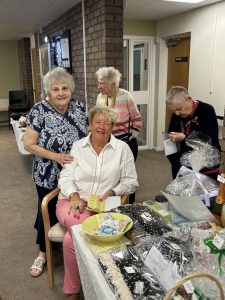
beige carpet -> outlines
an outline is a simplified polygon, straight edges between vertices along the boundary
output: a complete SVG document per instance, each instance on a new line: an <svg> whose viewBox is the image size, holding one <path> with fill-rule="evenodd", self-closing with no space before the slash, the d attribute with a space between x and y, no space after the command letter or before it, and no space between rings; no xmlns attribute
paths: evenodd
<svg viewBox="0 0 225 300"><path fill-rule="evenodd" d="M62 291L63 277L63 262L62 253L59 251L54 254L55 282L55 289L49 289L47 285L47 274L46 269L40 277L36 278L32 278L29 273L29 269L34 259L37 252L37 248L35 244L36 237L36 233L33 225L36 213L37 202L35 189L31 175L32 169L32 155L23 155L19 153L13 131L8 129L8 127L0 127L0 182L1 186L0 203L0 223L1 227L0 234L0 299L5 300L53 300L64 299ZM140 186L136 197L138 202L142 202L149 199L153 199L159 192L160 189L164 189L171 179L170 168L169 164L163 152L147 151L139 151L139 156L136 163Z"/></svg>

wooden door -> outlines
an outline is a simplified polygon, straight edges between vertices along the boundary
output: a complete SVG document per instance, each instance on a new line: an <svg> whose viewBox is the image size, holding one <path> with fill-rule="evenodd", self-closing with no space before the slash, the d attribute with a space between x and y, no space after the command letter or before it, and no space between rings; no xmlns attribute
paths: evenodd
<svg viewBox="0 0 225 300"><path fill-rule="evenodd" d="M167 85L167 89L168 91L171 86L178 85L183 86L188 89L189 64L190 50L190 37L186 37L188 38L183 38L177 41L177 44L173 46L169 46L168 49L168 70ZM166 130L167 130L172 113L171 112L167 107L166 109L166 117L165 126Z"/></svg>

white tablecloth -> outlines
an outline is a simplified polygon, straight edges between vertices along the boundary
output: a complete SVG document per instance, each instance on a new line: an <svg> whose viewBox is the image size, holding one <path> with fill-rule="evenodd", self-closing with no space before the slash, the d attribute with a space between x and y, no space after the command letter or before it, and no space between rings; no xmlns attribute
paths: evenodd
<svg viewBox="0 0 225 300"><path fill-rule="evenodd" d="M21 154L27 155L31 153L28 152L24 149L23 138L25 131L20 128L19 127L19 122L12 119L11 120L10 122L14 131L15 136L18 147L19 150Z"/></svg>
<svg viewBox="0 0 225 300"><path fill-rule="evenodd" d="M85 300L116 300L116 298L109 286L104 276L99 267L96 259L86 244L80 232L82 231L82 225L74 225L72 228L72 232L73 240L77 258L80 275Z"/></svg>

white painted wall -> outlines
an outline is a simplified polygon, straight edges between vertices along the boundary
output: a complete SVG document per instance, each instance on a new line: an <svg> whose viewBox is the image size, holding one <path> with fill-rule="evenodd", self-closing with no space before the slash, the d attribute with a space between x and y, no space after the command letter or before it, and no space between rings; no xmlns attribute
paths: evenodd
<svg viewBox="0 0 225 300"><path fill-rule="evenodd" d="M217 115L223 116L225 103L225 1L219 3L191 11L187 13L163 19L157 22L157 33L160 38L165 38L185 33L190 33L191 35L190 60L189 79L189 93L195 98L209 103L213 105L216 111ZM158 58L163 60L163 57Z"/></svg>
<svg viewBox="0 0 225 300"><path fill-rule="evenodd" d="M165 119L166 107L165 103L167 82L167 69L168 49L165 42L165 38L182 36L188 33L191 37L190 53L189 76L189 85L188 89L193 98L198 99L213 105L217 115L224 116L225 98L225 1L201 8L182 14L157 21L157 37L159 37L159 42L156 65L156 70L158 67L158 73L156 77L156 91L155 100L158 106L157 120L155 120L157 125L154 138L154 148L158 150L163 150L162 131L166 131L165 124Z"/></svg>
<svg viewBox="0 0 225 300"><path fill-rule="evenodd" d="M0 111L0 124L3 123L5 124L5 122L8 122L8 111ZM8 109L9 104L9 100L7 99L0 99L0 110L3 109Z"/></svg>

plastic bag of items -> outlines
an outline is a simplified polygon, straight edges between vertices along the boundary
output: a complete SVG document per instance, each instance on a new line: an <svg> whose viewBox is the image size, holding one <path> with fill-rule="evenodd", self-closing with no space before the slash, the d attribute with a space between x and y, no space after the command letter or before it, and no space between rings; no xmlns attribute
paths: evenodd
<svg viewBox="0 0 225 300"><path fill-rule="evenodd" d="M166 187L166 191L173 195L184 196L191 196L196 195L200 197L207 207L211 207L218 193L218 183L210 177L200 173L199 171L205 168L210 169L220 164L220 154L218 150L210 144L210 139L209 141L208 136L198 132L193 132L185 141L187 145L194 150L187 152L183 154L180 161L181 161L182 166L179 171L176 178Z"/></svg>
<svg viewBox="0 0 225 300"><path fill-rule="evenodd" d="M225 284L225 262L222 257L225 253L224 246L225 248L225 237L221 227L212 222L183 222L175 231L174 229L172 233L168 233L167 236L171 235L175 238L181 241L183 245L186 245L189 250L191 249L193 259L191 260L189 265L186 268L186 272L193 274L193 275L201 273L203 276L196 278L191 279L197 299L212 300L216 299L220 299L219 292L218 288L213 281L208 279L204 277L204 274L208 274L213 276L221 283L224 288ZM215 245L213 245L213 239L218 247L223 245L223 247L217 249ZM218 232L219 238L217 235ZM224 241L221 243L219 242Z"/></svg>
<svg viewBox="0 0 225 300"><path fill-rule="evenodd" d="M118 299L125 300L139 299L152 300L159 300L163 299L164 292L148 268L144 264L132 246L129 245L121 247L112 249L99 255L98 260L100 267L104 274L110 286Z"/></svg>
<svg viewBox="0 0 225 300"><path fill-rule="evenodd" d="M166 292L175 286L175 284L185 276L196 271L195 264L190 244L172 235L171 235L155 238L157 237L147 237L144 239L140 239L133 247L144 263L150 270L165 292ZM214 285L209 285L209 289L205 284L209 282L205 280L203 285L199 280L191 279L178 288L177 287L176 293L173 299L194 299L203 300L216 299L218 291L215 289Z"/></svg>
<svg viewBox="0 0 225 300"><path fill-rule="evenodd" d="M192 251L194 258L196 269L196 271L207 272L215 276L222 284L225 288L225 228L222 229L221 227L214 224L210 224L212 225L210 229L192 228L191 233L191 243Z"/></svg>
<svg viewBox="0 0 225 300"><path fill-rule="evenodd" d="M162 235L167 232L171 231L172 229L168 226L165 223L155 216L147 206L138 204L132 204L134 205L129 205L117 207L118 208L111 210L113 211L121 213L127 215L132 219L133 223L133 227L125 234L127 238L133 241L146 235L154 235L158 236Z"/></svg>
<svg viewBox="0 0 225 300"><path fill-rule="evenodd" d="M190 271L190 264L193 258L190 246L179 238L174 236L173 232L165 236L157 237L150 236L143 238L134 243L134 247L137 253L139 254L143 261L147 263L148 259L152 259L151 253L150 253L153 247L157 249L164 259L170 263L174 271L182 277L187 274L188 271Z"/></svg>

